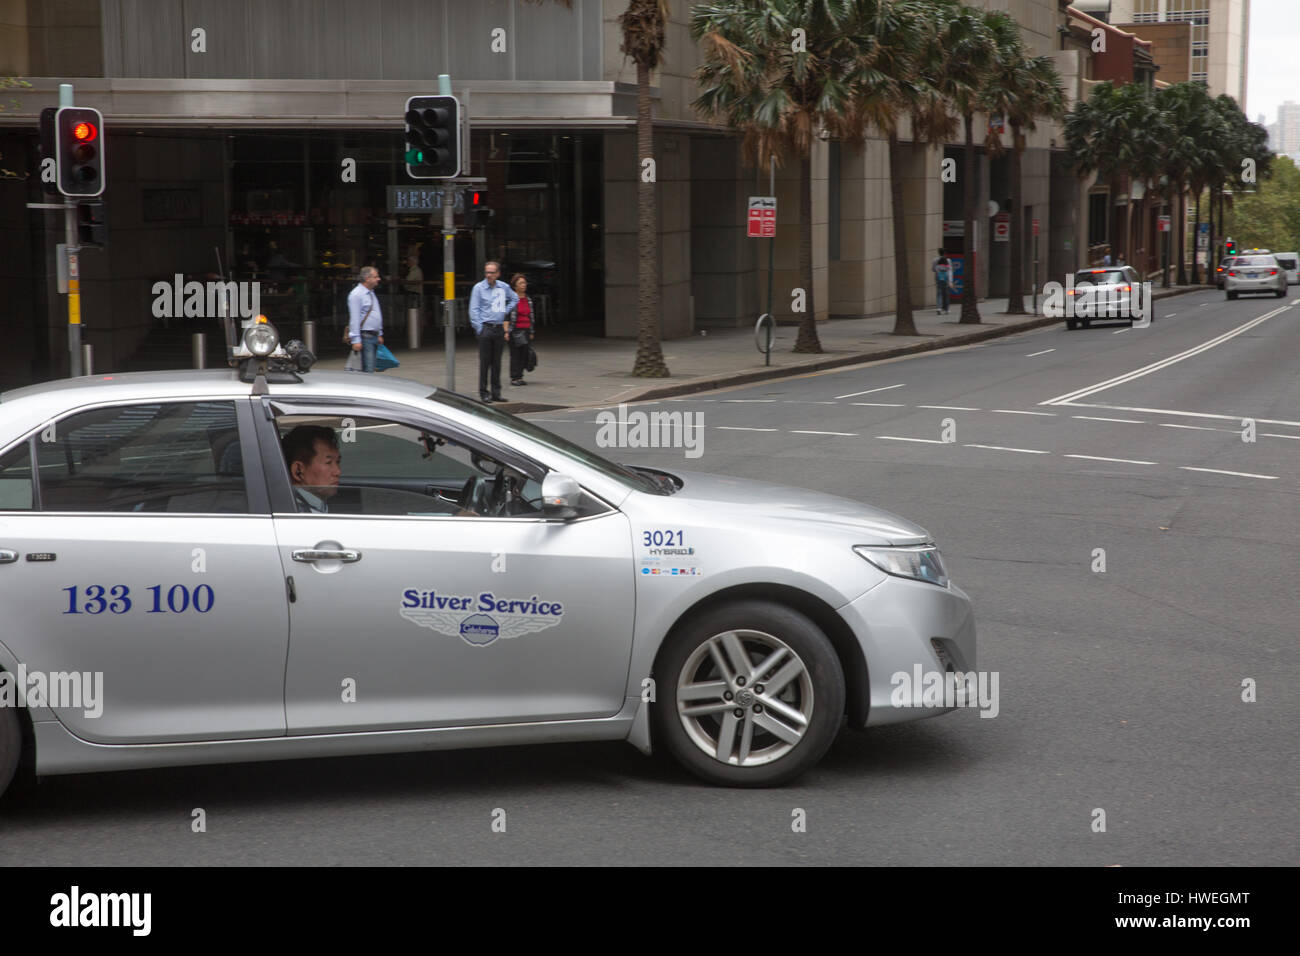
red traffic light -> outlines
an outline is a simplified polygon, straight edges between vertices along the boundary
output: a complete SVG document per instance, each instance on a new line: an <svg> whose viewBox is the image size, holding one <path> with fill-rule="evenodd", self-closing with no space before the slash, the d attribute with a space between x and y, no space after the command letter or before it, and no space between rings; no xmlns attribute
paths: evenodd
<svg viewBox="0 0 1300 956"><path fill-rule="evenodd" d="M480 205L481 201L481 196L482 194L478 191L474 191L472 194L472 200L471 205L476 207Z"/></svg>
<svg viewBox="0 0 1300 956"><path fill-rule="evenodd" d="M92 123L83 121L75 124L72 128L71 132L74 139L79 142L91 142L97 137L98 133L97 127Z"/></svg>

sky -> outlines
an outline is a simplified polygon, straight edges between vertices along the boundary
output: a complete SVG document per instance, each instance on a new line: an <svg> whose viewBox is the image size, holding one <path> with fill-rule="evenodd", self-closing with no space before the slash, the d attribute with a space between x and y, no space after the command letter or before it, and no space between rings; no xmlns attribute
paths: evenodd
<svg viewBox="0 0 1300 956"><path fill-rule="evenodd" d="M1256 121L1262 112L1266 125L1276 122L1278 106L1285 100L1300 102L1300 0L1252 0L1250 17L1247 88L1244 112L1251 121Z"/></svg>

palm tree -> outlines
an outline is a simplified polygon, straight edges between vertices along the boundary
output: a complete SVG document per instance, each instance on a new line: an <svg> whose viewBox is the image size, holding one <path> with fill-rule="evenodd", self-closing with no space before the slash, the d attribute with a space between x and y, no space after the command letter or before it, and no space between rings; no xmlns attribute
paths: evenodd
<svg viewBox="0 0 1300 956"><path fill-rule="evenodd" d="M1030 57L1017 30L1013 35L999 24L998 37L999 51L994 69L986 81L981 97L981 107L984 112L1005 117L1012 134L1008 173L1011 183L1009 290L1008 314L1023 314L1023 188L1021 172L1021 158L1027 144L1025 133L1036 130L1036 120L1041 117L1061 120L1065 113L1065 96L1057 70L1049 57ZM989 136L988 144L992 153L1002 152L1001 136Z"/></svg>
<svg viewBox="0 0 1300 956"><path fill-rule="evenodd" d="M895 324L891 335L917 335L912 309L906 218L903 191L903 172L905 165L899 127L904 116L910 117L913 141L930 143L951 137L954 123L937 91L926 82L926 76L937 71L925 65L935 60L940 48L930 27L934 4L928 0L878 0L867 15L861 49L864 66L853 94L853 107L886 136L888 146L895 285Z"/></svg>
<svg viewBox="0 0 1300 956"><path fill-rule="evenodd" d="M963 195L964 236L963 241L964 267L960 323L980 323L980 317L977 305L977 271L973 264L975 210L977 193L973 131L974 114L979 108L979 98L986 76L993 67L996 54L995 30L1005 32L1016 27L1013 20L1001 13L985 13L952 0L934 0L933 23L943 55L936 65L937 74L929 78L929 82L951 105L962 118L964 130Z"/></svg>
<svg viewBox="0 0 1300 956"><path fill-rule="evenodd" d="M691 34L701 45L702 62L695 75L703 91L692 104L704 117L720 117L744 134L741 153L747 165L757 156L796 154L800 162L800 236L798 257L799 279L805 292L805 308L793 352L822 352L816 328L812 265L811 147L819 129L831 136L856 142L862 135L864 110L853 108L852 91L862 85L866 67L861 52L865 13L873 12L872 0L720 0L692 8Z"/></svg>
<svg viewBox="0 0 1300 956"><path fill-rule="evenodd" d="M630 0L627 10L618 18L623 34L621 50L636 63L637 89L637 198L638 232L637 349L633 375L640 377L665 377L669 375L660 344L661 337L657 237L656 181L648 181L641 168L641 162L654 156L652 115L650 95L650 75L661 63L665 41L665 25L669 15L667 0Z"/></svg>
<svg viewBox="0 0 1300 956"><path fill-rule="evenodd" d="M1161 89L1155 95L1155 108L1162 114L1169 134L1163 146L1162 157L1165 173L1173 187L1177 233L1175 244L1177 250L1176 281L1179 285L1187 284L1188 278L1185 266L1185 228L1186 210L1185 195L1189 181L1195 174L1202 147L1198 140L1200 114L1204 107L1205 89L1198 83L1184 82Z"/></svg>

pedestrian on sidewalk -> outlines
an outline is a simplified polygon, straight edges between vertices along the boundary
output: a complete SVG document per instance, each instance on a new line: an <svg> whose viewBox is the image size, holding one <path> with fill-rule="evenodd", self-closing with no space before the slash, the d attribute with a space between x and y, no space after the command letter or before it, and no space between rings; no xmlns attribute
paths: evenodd
<svg viewBox="0 0 1300 956"><path fill-rule="evenodd" d="M474 286L470 298L470 321L477 338L479 357L479 397L485 403L506 401L501 394L500 368L505 339L505 323L510 310L515 307L519 297L502 281L498 281L500 266L496 260L489 260L484 267L484 280Z"/></svg>
<svg viewBox="0 0 1300 956"><path fill-rule="evenodd" d="M368 265L360 270L358 283L348 295L349 324L348 337L353 351L361 355L361 371L373 373L376 368L376 355L378 346L383 343L383 326L381 309L374 291L380 280L378 269Z"/></svg>
<svg viewBox="0 0 1300 956"><path fill-rule="evenodd" d="M526 385L523 375L528 363L528 355L534 335L533 308L531 300L527 295L527 280L525 274L517 273L512 276L511 285L517 296L517 302L509 317L506 327L510 357L510 377L512 386L521 386Z"/></svg>
<svg viewBox="0 0 1300 956"><path fill-rule="evenodd" d="M932 262L932 270L935 276L936 288L936 314L947 314L949 310L949 294L952 289L951 277L952 273L951 261L940 247L937 258Z"/></svg>

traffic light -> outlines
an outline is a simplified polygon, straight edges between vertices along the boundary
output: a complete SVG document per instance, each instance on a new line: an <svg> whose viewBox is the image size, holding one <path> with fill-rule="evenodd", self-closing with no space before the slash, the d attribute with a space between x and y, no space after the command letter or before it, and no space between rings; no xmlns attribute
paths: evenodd
<svg viewBox="0 0 1300 956"><path fill-rule="evenodd" d="M1236 244L1233 239L1229 238L1225 240L1225 256L1232 256L1236 254Z"/></svg>
<svg viewBox="0 0 1300 956"><path fill-rule="evenodd" d="M104 188L104 130L102 116L98 110L81 107L60 107L55 118L55 139L58 185L59 192L68 197L94 197L102 195Z"/></svg>
<svg viewBox="0 0 1300 956"><path fill-rule="evenodd" d="M77 212L78 218L78 242L81 248L105 248L107 240L106 208L103 202L83 202L78 204Z"/></svg>
<svg viewBox="0 0 1300 956"><path fill-rule="evenodd" d="M408 175L417 179L452 178L460 174L460 104L454 96L416 96L408 99L405 116L406 132L405 160Z"/></svg>
<svg viewBox="0 0 1300 956"><path fill-rule="evenodd" d="M470 192L467 208L468 212L468 225L472 228L480 228L488 225L494 214L493 210L486 206L488 195L485 191L475 190Z"/></svg>

